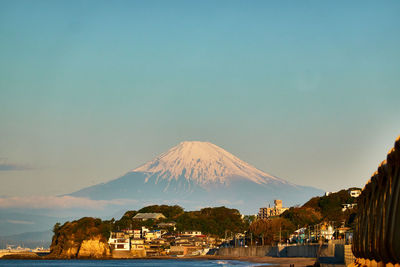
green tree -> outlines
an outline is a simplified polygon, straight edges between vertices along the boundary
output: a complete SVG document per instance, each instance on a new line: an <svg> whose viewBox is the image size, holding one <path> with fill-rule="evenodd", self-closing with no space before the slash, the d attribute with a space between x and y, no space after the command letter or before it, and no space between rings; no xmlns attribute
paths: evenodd
<svg viewBox="0 0 400 267"><path fill-rule="evenodd" d="M322 218L322 216L320 212L315 210L315 209L307 207L293 207L288 210L284 212L284 213L280 216L290 221L294 226L299 227L304 227L309 225L313 225L320 222Z"/></svg>
<svg viewBox="0 0 400 267"><path fill-rule="evenodd" d="M183 208L177 205L172 206L166 205L151 205L153 206L148 206L143 208L138 211L140 213L162 213L167 219L168 220L172 220L176 219L179 215L183 214L184 212Z"/></svg>
<svg viewBox="0 0 400 267"><path fill-rule="evenodd" d="M55 235L57 235L61 227L61 224L58 222L53 226L53 230L52 230Z"/></svg>
<svg viewBox="0 0 400 267"><path fill-rule="evenodd" d="M259 244L270 245L279 242L280 237L282 242L289 237L291 233L295 230L295 226L288 220L284 218L278 217L267 219L257 219L251 224L249 229L251 233L253 233L255 237L259 237L260 241Z"/></svg>

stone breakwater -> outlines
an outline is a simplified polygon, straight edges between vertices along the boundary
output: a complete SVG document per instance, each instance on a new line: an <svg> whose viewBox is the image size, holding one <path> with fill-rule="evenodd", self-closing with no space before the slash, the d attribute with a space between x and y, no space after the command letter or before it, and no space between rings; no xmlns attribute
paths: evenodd
<svg viewBox="0 0 400 267"><path fill-rule="evenodd" d="M352 250L354 255L357 257L356 266L374 266L379 263L379 266L386 266L400 265L400 135L396 141L393 148L389 152L386 159L380 165L365 186L358 200L358 211Z"/></svg>

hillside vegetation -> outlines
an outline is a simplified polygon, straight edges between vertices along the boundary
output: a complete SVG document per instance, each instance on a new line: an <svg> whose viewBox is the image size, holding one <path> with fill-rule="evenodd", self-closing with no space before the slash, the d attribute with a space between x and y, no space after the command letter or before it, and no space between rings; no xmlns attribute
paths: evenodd
<svg viewBox="0 0 400 267"><path fill-rule="evenodd" d="M356 203L357 199L350 196L347 190L342 190L327 196L315 197L312 198L301 207L291 207L279 216L270 218L265 220L255 220L250 226L250 231L260 243L268 244L272 244L279 241L279 232L281 235L281 239L285 240L297 229L304 227L308 229L309 225L312 229L316 225L326 222L333 223L335 227L339 227L343 225L352 229L354 228L354 221L357 211L357 207L350 210L342 211L342 204L347 204Z"/></svg>
<svg viewBox="0 0 400 267"><path fill-rule="evenodd" d="M311 208L321 213L322 219L326 221L333 221L340 222L345 221L348 225L349 223L348 221L351 214L357 212L356 208L350 212L342 212L342 204L346 203L350 204L352 203L356 203L356 198L351 197L347 190L343 190L333 193L327 196L315 197L311 199L302 206L306 208Z"/></svg>
<svg viewBox="0 0 400 267"><path fill-rule="evenodd" d="M312 198L301 207L292 207L279 216L265 220L253 220L252 216L242 217L238 210L224 207L206 208L196 211L185 211L181 206L156 205L148 206L141 209L128 211L118 220L103 221L99 219L85 217L72 222L67 222L62 225L56 224L53 230L54 234L51 247L51 255L62 255L67 251L77 251L84 240L95 239L106 244L110 231L116 231L126 229L139 229L144 226L150 229L159 229L158 224L162 222L176 222L176 229L170 228L166 230L171 232L175 231L180 232L187 230L193 230L200 231L205 234L217 237L224 237L226 233L242 233L248 231L257 241L257 237L260 243L271 244L279 240L279 232L282 239L288 238L297 228L312 226L325 222L334 222L336 227L341 226L343 222L347 227L353 227L356 208L342 213L342 203L353 203L357 200L351 197L346 189L326 196ZM132 220L137 213L161 213L167 218L156 221L152 220L141 221Z"/></svg>
<svg viewBox="0 0 400 267"><path fill-rule="evenodd" d="M237 233L246 231L249 225L242 219L241 215L238 210L234 209L230 209L225 207L217 207L215 208L205 208L198 211L185 212L177 218L177 227L176 225L178 231L191 230L199 230L203 233L221 237L223 237L226 231Z"/></svg>
<svg viewBox="0 0 400 267"><path fill-rule="evenodd" d="M226 231L234 233L243 232L248 229L249 225L248 220L243 220L238 210L224 207L209 208L205 208L198 211L189 211L185 212L182 207L178 206L158 205L151 205L143 208L137 211L128 211L118 220L103 221L100 219L85 217L75 221L67 222L62 225L58 223L53 228L54 233L51 246L51 257L66 258L78 258L80 249L85 240L95 239L99 243L106 243L109 237L110 231L116 231L126 229L139 229L144 226L150 229L159 229L158 224L162 222L176 222L176 231L194 230L200 231L204 234L221 237L223 237ZM152 220L140 221L133 220L133 218L138 212L145 213L161 213L167 218L156 221ZM170 227L169 231L174 231Z"/></svg>
<svg viewBox="0 0 400 267"><path fill-rule="evenodd" d="M247 221L242 219L240 212L235 209L230 209L225 207L205 208L198 211L184 211L182 207L178 206L158 205L144 207L138 211L127 211L120 220L114 222L114 230L130 228L139 228L143 226L156 229L159 222L176 222L176 231L195 230L200 231L205 234L216 236L223 237L226 231L235 232L242 232L247 230L249 225ZM141 221L135 221L131 219L139 212L153 213L158 212L163 214L166 218L155 222L153 220Z"/></svg>

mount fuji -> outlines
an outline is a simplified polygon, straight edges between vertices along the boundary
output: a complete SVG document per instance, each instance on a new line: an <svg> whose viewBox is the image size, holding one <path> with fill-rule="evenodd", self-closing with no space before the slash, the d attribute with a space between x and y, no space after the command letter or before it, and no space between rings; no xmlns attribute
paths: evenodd
<svg viewBox="0 0 400 267"><path fill-rule="evenodd" d="M242 213L253 214L257 212L259 207L263 207L275 199L282 199L285 205L294 205L303 203L313 196L321 195L324 191L311 187L297 185L262 171L245 162L223 149L209 142L187 141L179 144L154 159L116 179L110 181L85 188L69 195L83 197L98 200L128 200L138 207L149 204L175 204L180 205L187 209L197 209L201 207L223 205L239 209Z"/></svg>

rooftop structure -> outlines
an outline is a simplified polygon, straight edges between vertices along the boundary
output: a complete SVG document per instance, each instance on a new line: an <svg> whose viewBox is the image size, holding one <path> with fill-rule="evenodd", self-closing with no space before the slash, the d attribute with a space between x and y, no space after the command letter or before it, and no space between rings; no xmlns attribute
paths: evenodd
<svg viewBox="0 0 400 267"><path fill-rule="evenodd" d="M202 232L200 231L185 231L181 234L183 235L192 236L202 236Z"/></svg>
<svg viewBox="0 0 400 267"><path fill-rule="evenodd" d="M109 238L108 242L112 250L121 251L129 251L130 249L130 242L129 235L124 233L125 232L112 232Z"/></svg>
<svg viewBox="0 0 400 267"><path fill-rule="evenodd" d="M135 220L144 221L151 219L156 220L163 219L167 218L161 213L138 213L131 219Z"/></svg>
<svg viewBox="0 0 400 267"><path fill-rule="evenodd" d="M288 208L283 207L282 202L282 200L274 200L274 207L266 207L260 208L258 215L259 220L260 219L264 219L268 218L272 216L278 216L288 209Z"/></svg>
<svg viewBox="0 0 400 267"><path fill-rule="evenodd" d="M347 192L351 195L350 196L355 198L359 197L360 193L361 195L362 190L359 188L351 188L347 190L349 191Z"/></svg>
<svg viewBox="0 0 400 267"><path fill-rule="evenodd" d="M357 206L357 203L352 203L348 204L342 204L342 210L344 213L344 211L352 209Z"/></svg>

